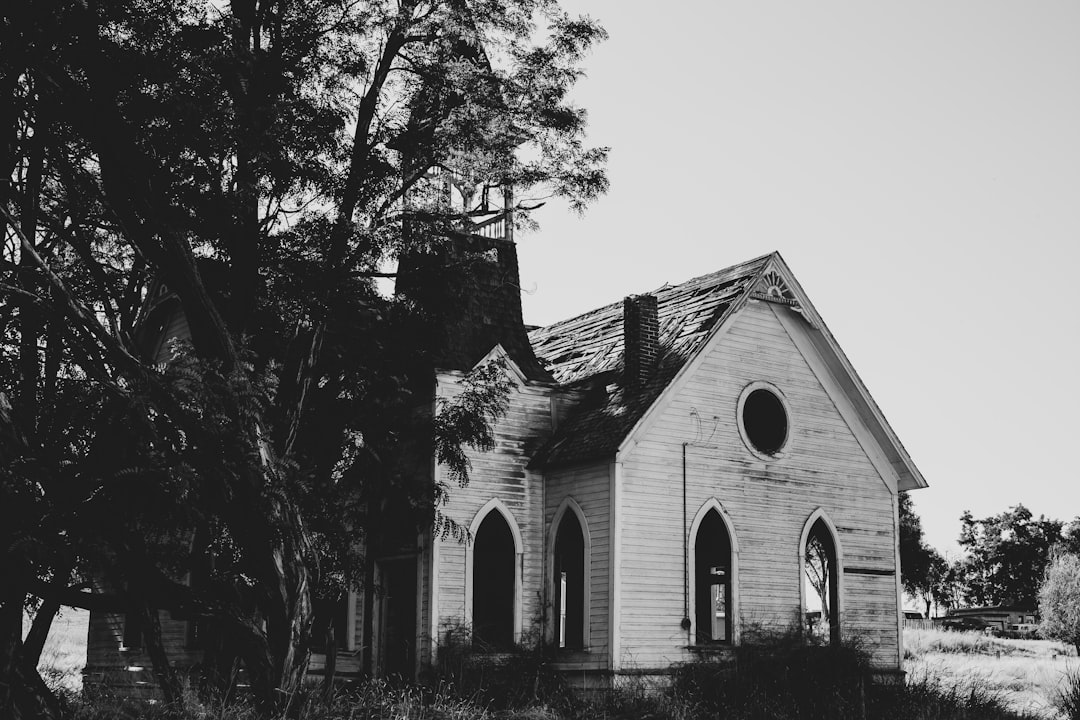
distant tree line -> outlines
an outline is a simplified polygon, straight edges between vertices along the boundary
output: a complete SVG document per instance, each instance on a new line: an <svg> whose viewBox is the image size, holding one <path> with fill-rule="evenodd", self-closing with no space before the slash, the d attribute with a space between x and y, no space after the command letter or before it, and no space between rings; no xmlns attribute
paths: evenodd
<svg viewBox="0 0 1080 720"><path fill-rule="evenodd" d="M932 608L953 608L969 606L1015 605L1034 609L1039 606L1040 592L1051 558L1066 555L1080 558L1080 516L1068 523L1043 516L1036 517L1021 503L1001 513L983 518L975 518L969 510L961 516L959 543L963 551L959 558L947 558L926 542L920 518L914 511L910 497L905 493L900 494L900 547L903 587L911 595L924 603L926 615L930 617Z"/></svg>

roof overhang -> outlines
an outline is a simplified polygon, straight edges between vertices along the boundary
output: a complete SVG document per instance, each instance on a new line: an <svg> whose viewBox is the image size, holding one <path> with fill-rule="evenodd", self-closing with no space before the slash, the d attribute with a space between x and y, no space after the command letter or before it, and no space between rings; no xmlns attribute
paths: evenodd
<svg viewBox="0 0 1080 720"><path fill-rule="evenodd" d="M855 433L889 486L901 491L924 488L928 485L860 378L779 253L773 253L745 292L733 303L731 308L675 376L668 386L620 443L616 457L621 457L636 445L638 438L669 404L676 393L700 367L709 350L719 342L748 302L766 302L775 307L775 313L818 374L828 374L829 383L847 399L849 422L856 423L865 430Z"/></svg>

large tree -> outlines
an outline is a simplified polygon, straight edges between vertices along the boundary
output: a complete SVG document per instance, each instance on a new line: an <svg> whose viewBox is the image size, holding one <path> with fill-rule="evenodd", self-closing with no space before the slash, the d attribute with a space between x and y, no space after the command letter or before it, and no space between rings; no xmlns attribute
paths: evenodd
<svg viewBox="0 0 1080 720"><path fill-rule="evenodd" d="M1064 526L1062 533L1062 544L1065 552L1068 552L1074 555L1080 556L1080 517L1077 517Z"/></svg>
<svg viewBox="0 0 1080 720"><path fill-rule="evenodd" d="M944 602L947 594L943 588L948 568L946 561L936 549L926 543L920 517L915 512L910 496L902 491L899 495L899 542L902 584L905 591L924 602L926 615L930 617L932 604L936 601Z"/></svg>
<svg viewBox="0 0 1080 720"><path fill-rule="evenodd" d="M1062 522L1041 516L1037 520L1025 506L1019 504L1000 514L976 520L968 511L961 516L962 527L959 542L966 553L963 563L966 602L977 605L1011 604L1033 609L1037 604L1038 591L1051 550L1062 538Z"/></svg>
<svg viewBox="0 0 1080 720"><path fill-rule="evenodd" d="M1065 551L1064 546L1060 546L1051 554L1038 595L1041 620L1040 631L1044 637L1060 640L1074 646L1080 655L1080 555Z"/></svg>
<svg viewBox="0 0 1080 720"><path fill-rule="evenodd" d="M155 629L158 609L214 626L213 668L242 657L265 702L291 698L306 673L313 587L328 593L363 580L361 549L375 517L402 516L419 525L436 522L449 489L420 483L401 459L418 450L435 454L464 483L469 469L463 445L486 446L501 397L497 368L473 379L457 403L432 414L423 379L433 352L423 341L444 304L383 295L375 284L404 253L449 257L438 248L487 206L488 190L509 185L561 196L579 208L605 189L604 151L583 144L585 114L566 99L583 54L603 33L592 20L567 17L553 0L133 0L118 3L14 0L0 9L0 127L5 183L0 184L0 495L0 572L5 579L0 616L0 713L34 715L54 711L33 668L36 645L57 603L123 611L142 620L159 680L168 695L177 687ZM161 331L147 311L152 287L174 299L190 327L190 343L174 348L171 362L161 366L148 347ZM474 204L431 202L430 177L468 177L481 188ZM23 606L41 599L43 607L28 646L18 631ZM445 266L451 292L482 256ZM518 224L535 204L525 198L513 208ZM204 573L200 588L176 582Z"/></svg>

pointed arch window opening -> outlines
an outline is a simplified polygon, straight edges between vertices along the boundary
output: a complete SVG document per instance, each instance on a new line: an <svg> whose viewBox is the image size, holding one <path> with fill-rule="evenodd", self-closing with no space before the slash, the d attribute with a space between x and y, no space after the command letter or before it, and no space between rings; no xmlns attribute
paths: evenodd
<svg viewBox="0 0 1080 720"><path fill-rule="evenodd" d="M473 605L472 624L474 643L486 649L498 650L511 649L514 644L515 619L516 547L512 532L506 520L498 510L492 509L484 518L474 536L472 588Z"/></svg>
<svg viewBox="0 0 1080 720"><path fill-rule="evenodd" d="M839 577L836 544L830 529L823 519L818 518L811 527L806 540L803 561L806 604L805 611L807 630L811 637L836 646L840 641L839 594Z"/></svg>
<svg viewBox="0 0 1080 720"><path fill-rule="evenodd" d="M728 644L732 642L733 633L732 600L733 590L732 547L725 523L716 509L709 511L699 525L695 539L694 561L695 565L695 613L696 643L701 644Z"/></svg>
<svg viewBox="0 0 1080 720"><path fill-rule="evenodd" d="M554 550L554 596L553 610L555 625L554 642L559 649L578 650L584 648L585 624L585 546L584 533L575 512L565 512L559 523Z"/></svg>

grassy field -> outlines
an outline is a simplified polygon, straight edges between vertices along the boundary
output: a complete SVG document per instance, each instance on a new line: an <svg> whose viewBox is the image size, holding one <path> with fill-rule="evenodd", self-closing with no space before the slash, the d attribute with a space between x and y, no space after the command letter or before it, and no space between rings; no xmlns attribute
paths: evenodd
<svg viewBox="0 0 1080 720"><path fill-rule="evenodd" d="M1072 720L1055 709L1055 698L1062 686L1067 672L1080 673L1080 661L1070 649L1059 643L1041 640L1014 640L994 638L973 632L953 632L907 629L905 635L906 668L910 683L930 683L961 694L970 693L971 689L997 696L1013 711L1031 717ZM42 657L41 668L43 675L52 686L72 691L81 689L81 671L85 663L85 650L88 613L67 608L55 623Z"/></svg>
<svg viewBox="0 0 1080 720"><path fill-rule="evenodd" d="M1049 718L1060 717L1053 706L1067 672L1080 672L1080 661L1072 650L1060 643L1043 640L1016 640L990 637L976 632L950 632L939 630L907 630L904 635L906 661L905 667L911 680L932 679L947 687L964 689L976 686L995 692L1014 710L1038 714Z"/></svg>
<svg viewBox="0 0 1080 720"><path fill-rule="evenodd" d="M89 620L89 612L72 608L63 608L62 613L55 619L41 656L39 670L50 686L76 692L82 689L82 672L86 662L87 631ZM29 619L24 617L24 634L29 628Z"/></svg>

